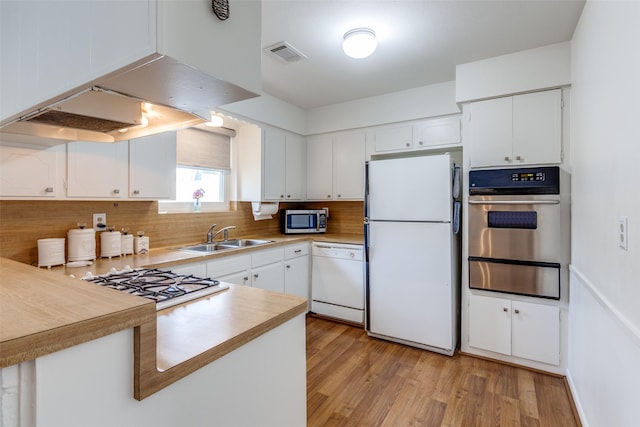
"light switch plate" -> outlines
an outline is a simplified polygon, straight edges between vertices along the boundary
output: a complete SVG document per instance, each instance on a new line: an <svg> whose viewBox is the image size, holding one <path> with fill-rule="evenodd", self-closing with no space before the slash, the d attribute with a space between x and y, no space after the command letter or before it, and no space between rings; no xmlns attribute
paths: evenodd
<svg viewBox="0 0 640 427"><path fill-rule="evenodd" d="M628 250L628 218L625 216L621 216L618 221L618 235L619 247L625 250Z"/></svg>

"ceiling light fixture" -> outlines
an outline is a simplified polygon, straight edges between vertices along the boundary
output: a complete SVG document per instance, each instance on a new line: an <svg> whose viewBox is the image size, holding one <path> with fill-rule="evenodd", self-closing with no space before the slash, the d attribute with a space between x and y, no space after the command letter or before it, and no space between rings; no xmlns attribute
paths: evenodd
<svg viewBox="0 0 640 427"><path fill-rule="evenodd" d="M376 49L377 45L377 41L375 33L372 29L366 28L356 28L346 32L344 35L343 48L344 52L350 57L356 59L361 59L370 56Z"/></svg>
<svg viewBox="0 0 640 427"><path fill-rule="evenodd" d="M211 118L209 122L203 123L207 126L212 127L222 127L224 123L223 118L218 115L211 113Z"/></svg>

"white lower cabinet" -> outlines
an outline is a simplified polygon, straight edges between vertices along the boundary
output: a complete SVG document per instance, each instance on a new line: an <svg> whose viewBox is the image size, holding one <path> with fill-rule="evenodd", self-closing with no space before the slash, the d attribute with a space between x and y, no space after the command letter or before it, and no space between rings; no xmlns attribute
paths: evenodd
<svg viewBox="0 0 640 427"><path fill-rule="evenodd" d="M251 254L244 254L242 255L224 257L216 260L211 261L206 264L206 272L209 277L225 282L242 285L250 286Z"/></svg>
<svg viewBox="0 0 640 427"><path fill-rule="evenodd" d="M185 274L191 274L198 277L207 277L224 282L254 287L303 297L309 299L310 293L310 274L309 241L286 246L254 251L246 254L226 256L206 262L178 265L166 268L176 273Z"/></svg>
<svg viewBox="0 0 640 427"><path fill-rule="evenodd" d="M469 345L476 348L536 361L558 366L560 362L560 310L558 306L518 301L508 299L471 294L469 304Z"/></svg>
<svg viewBox="0 0 640 427"><path fill-rule="evenodd" d="M202 278L207 277L207 263L192 263L190 264L185 264L171 267L167 269L175 273L180 274L193 275L193 276Z"/></svg>
<svg viewBox="0 0 640 427"><path fill-rule="evenodd" d="M310 271L309 248L309 242L302 243L285 247L284 276L284 292L287 294L300 296L305 298L310 302Z"/></svg>
<svg viewBox="0 0 640 427"><path fill-rule="evenodd" d="M283 266L284 252L283 248L274 248L253 252L251 255L251 262L252 266L251 275L252 287L254 287L279 292L284 292L284 273Z"/></svg>

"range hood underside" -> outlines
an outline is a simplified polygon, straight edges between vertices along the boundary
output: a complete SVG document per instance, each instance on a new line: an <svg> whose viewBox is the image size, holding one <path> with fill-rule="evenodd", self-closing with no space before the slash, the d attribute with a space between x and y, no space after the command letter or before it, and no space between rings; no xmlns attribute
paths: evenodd
<svg viewBox="0 0 640 427"><path fill-rule="evenodd" d="M18 119L3 126L0 131L5 136L18 136L14 140L30 136L50 140L114 142L197 125L208 121L210 112L218 106L254 97L258 95L235 85L218 79L165 56L148 60L139 65L118 71L76 90L73 95L51 100L41 107L27 114L22 114Z"/></svg>

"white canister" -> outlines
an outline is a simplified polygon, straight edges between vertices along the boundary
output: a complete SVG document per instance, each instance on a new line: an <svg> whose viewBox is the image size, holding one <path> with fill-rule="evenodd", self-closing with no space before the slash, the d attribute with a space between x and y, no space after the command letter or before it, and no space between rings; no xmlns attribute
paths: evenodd
<svg viewBox="0 0 640 427"><path fill-rule="evenodd" d="M134 236L130 234L123 234L121 237L121 253L124 255L133 254L134 252Z"/></svg>
<svg viewBox="0 0 640 427"><path fill-rule="evenodd" d="M121 233L118 231L107 231L100 233L101 249L101 257L105 258L118 257L122 255L121 242Z"/></svg>
<svg viewBox="0 0 640 427"><path fill-rule="evenodd" d="M136 236L134 240L135 252L137 254L144 254L149 252L149 237L147 236Z"/></svg>
<svg viewBox="0 0 640 427"><path fill-rule="evenodd" d="M68 261L72 262L77 261L96 260L96 248L95 231L92 229L73 229L69 230L67 235L68 243Z"/></svg>
<svg viewBox="0 0 640 427"><path fill-rule="evenodd" d="M38 252L38 267L45 267L49 268L52 266L65 264L65 238L48 238L37 240Z"/></svg>

